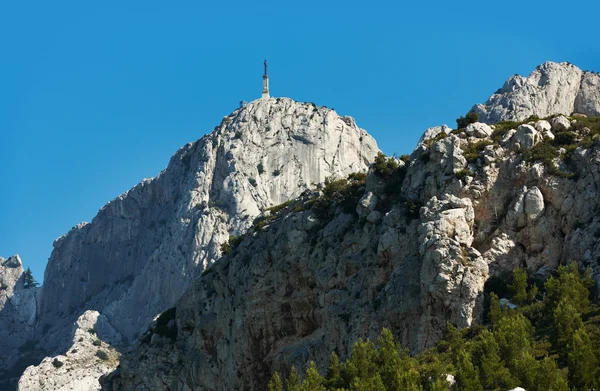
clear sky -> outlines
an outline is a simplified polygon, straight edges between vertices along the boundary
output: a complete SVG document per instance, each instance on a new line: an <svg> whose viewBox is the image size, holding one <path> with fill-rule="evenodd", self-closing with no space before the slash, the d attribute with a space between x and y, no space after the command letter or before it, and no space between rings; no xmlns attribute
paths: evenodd
<svg viewBox="0 0 600 391"><path fill-rule="evenodd" d="M82 221L91 221L100 207L141 180L159 174L177 148L209 132L242 101L260 97L263 58L268 60L272 96L283 96L335 108L339 114L353 116L359 126L370 131L386 154L410 152L425 128L446 123L453 127L455 118L486 99L513 73L527 75L543 61L568 61L584 69L600 71L599 33L593 16L599 14L600 6L594 1L565 2L539 1L462 2L458 1L383 2L367 1L272 2L230 1L224 8L208 8L199 1L72 1L21 1L0 2L0 185L0 255L6 257L18 252L40 281L54 240Z"/></svg>

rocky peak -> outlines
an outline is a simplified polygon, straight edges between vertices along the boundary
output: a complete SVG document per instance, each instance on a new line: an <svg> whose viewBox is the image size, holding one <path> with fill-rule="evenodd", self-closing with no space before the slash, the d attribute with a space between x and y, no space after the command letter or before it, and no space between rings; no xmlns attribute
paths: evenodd
<svg viewBox="0 0 600 391"><path fill-rule="evenodd" d="M558 63L554 62L547 62L537 67L528 77L517 75L511 76L500 89L489 98L485 103L475 105L471 110L478 114L480 122L493 123L504 121L523 121L531 116L544 117L556 114L570 115L576 113L592 116L600 116L600 75L593 72L583 71L577 67L567 62Z"/></svg>
<svg viewBox="0 0 600 391"><path fill-rule="evenodd" d="M118 347L126 346L145 330L154 316L173 305L175 301L201 272L221 255L221 245L232 235L242 235L261 211L299 195L313 183L320 183L330 176L344 177L353 172L366 170L378 151L375 141L349 117L341 117L334 110L285 98L272 98L253 101L225 117L213 131L195 142L186 144L171 159L167 168L155 178L147 179L103 206L91 222L79 224L56 241L45 272L44 284L40 291L38 310L32 312L35 330L17 330L21 343L30 339L40 342L37 348L54 355L61 352L60 341L64 340L72 323L87 309L95 309L113 325L119 338L107 336L106 341ZM0 339L0 351L10 351L13 346L5 339Z"/></svg>
<svg viewBox="0 0 600 391"><path fill-rule="evenodd" d="M490 276L504 276L517 266L527 268L530 274L542 278L559 265L575 260L600 280L600 266L598 174L600 170L600 121L596 118L559 117L493 125L474 123L464 129L430 128L407 162L377 159L367 178L326 184L320 191L304 195L269 215L267 224L256 224L228 254L220 259L184 293L174 306L174 339L156 338L152 329L121 359L121 369L102 379L104 390L153 389L263 390L273 372L287 373L292 364L301 369L312 359L323 374L332 351L345 358L358 338L375 338L385 326L407 347L415 351L430 347L442 337L448 321L462 328L482 320L484 285Z"/></svg>

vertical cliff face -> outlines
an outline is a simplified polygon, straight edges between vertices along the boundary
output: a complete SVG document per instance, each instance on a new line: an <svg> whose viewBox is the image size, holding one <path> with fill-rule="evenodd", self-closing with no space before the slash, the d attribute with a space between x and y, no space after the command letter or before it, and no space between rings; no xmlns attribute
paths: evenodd
<svg viewBox="0 0 600 391"><path fill-rule="evenodd" d="M243 233L262 210L297 196L313 183L319 183L329 176L345 176L351 172L365 171L378 151L375 141L349 117L341 117L333 110L284 98L256 100L226 116L218 127L196 142L187 144L173 156L167 168L155 178L147 179L101 208L92 222L79 224L56 241L45 272L44 284L39 293L39 303L28 300L27 327L16 331L23 339L34 338L46 352L55 352L79 315L88 309L97 310L113 325L120 337L107 341L117 345L126 345L145 329L154 316L172 305L196 277L221 254L220 246L231 236ZM4 314L1 330L21 316L22 308L15 311L1 305ZM19 346L21 341L1 338L0 351L8 351ZM12 295L14 282L8 282L10 295L0 292L0 301ZM20 262L15 277L23 271Z"/></svg>
<svg viewBox="0 0 600 391"><path fill-rule="evenodd" d="M292 364L300 368L312 359L323 373L332 350L345 358L358 338L375 338L383 327L390 329L403 345L417 351L429 347L440 339L448 321L463 328L482 318L484 284L490 275L503 275L520 265L541 279L560 263L574 261L591 269L597 281L600 277L600 227L598 186L600 182L600 127L590 140L591 129L574 127L576 120L560 117L552 123L536 120L509 129L501 140L491 136L496 129L480 122L451 133L430 131L415 150L409 162L385 178L373 170L358 193L322 209L328 193L305 194L264 225L257 225L232 252L219 260L185 292L176 305L170 337L153 328L122 358L120 371L103 378L104 390L264 390L272 371L286 372ZM573 130L578 144L567 163L556 149L555 166L529 159L528 151L565 126Z"/></svg>
<svg viewBox="0 0 600 391"><path fill-rule="evenodd" d="M24 282L24 272L22 262L18 255L5 259L0 256L0 353L0 389L6 389L9 382L18 377L19 373L10 370L13 364L20 359L24 365L33 363L26 347L29 341L34 338L33 333L35 328L37 300L39 288L26 288ZM9 352L16 352L18 348L22 348L19 354L9 354Z"/></svg>
<svg viewBox="0 0 600 391"><path fill-rule="evenodd" d="M479 115L479 120L488 123L495 123L501 121L522 121L533 115L540 117L545 117L556 114L570 115L576 113L592 116L600 116L600 74L584 71L569 63L546 62L538 67L527 77L516 75L509 78L501 89L495 93L483 104L475 105L472 110Z"/></svg>

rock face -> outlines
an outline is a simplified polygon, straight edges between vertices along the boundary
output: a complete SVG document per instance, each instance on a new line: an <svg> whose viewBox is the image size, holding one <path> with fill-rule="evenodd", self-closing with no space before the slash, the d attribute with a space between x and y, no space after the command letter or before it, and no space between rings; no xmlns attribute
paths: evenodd
<svg viewBox="0 0 600 391"><path fill-rule="evenodd" d="M29 350L31 346L30 341L35 327L37 300L39 288L24 288L24 272L21 260L17 254L7 259L0 257L0 347L0 361L3 365L0 369L0 389L8 389L10 383L14 383L21 373L11 371L10 367L20 358L24 364L33 363ZM18 356L5 354L16 350L21 348Z"/></svg>
<svg viewBox="0 0 600 391"><path fill-rule="evenodd" d="M555 164L526 161L522 155L554 133L572 127L568 118L530 121L507 131L499 140L492 137L496 128L485 123L564 113L598 114L598 77L568 64L545 63L528 78L514 77L485 104L474 107L482 121L457 132L446 126L427 129L408 161L396 161L400 168L385 178L373 167L363 186L331 202L325 186L308 192L309 184L322 182L329 175L344 177L352 172L364 171L377 152L375 142L348 117L340 117L330 110L285 99L257 100L227 116L214 132L180 149L159 177L145 181L103 207L92 222L81 224L55 242L42 289L30 299L37 299L37 310L30 327L15 337L12 358L29 338L50 356L73 350L72 323L89 308L115 330L99 336L103 344L134 347L121 357L121 367L101 379L103 390L263 390L273 370L285 373L292 364L302 366L312 358L322 370L333 349L344 359L357 338L375 338L385 326L411 351L430 347L439 339L448 320L463 328L482 318L482 290L489 275L501 275L520 265L543 276L562 262L574 260L591 267L600 282L599 206L600 144L595 140L571 152L568 162L555 158ZM39 387L40 379L51 375L48 358L40 366L27 368L22 387ZM109 370L83 366L75 378L84 380ZM265 216L253 226L253 219L267 207L300 197ZM211 266L221 254L221 243L246 232L241 241L230 240L231 251ZM45 384L49 390L67 386L60 372ZM137 340L155 314L175 304L175 309L163 315Z"/></svg>
<svg viewBox="0 0 600 391"><path fill-rule="evenodd" d="M107 320L96 311L85 311L72 327L72 335L68 344L69 348L62 354L55 357L46 357L39 365L28 367L20 378L18 385L18 391L29 391L52 390L62 391L75 390L100 390L101 386L98 380L101 376L111 372L117 367L119 355L113 347L101 341L100 337L116 333Z"/></svg>
<svg viewBox="0 0 600 391"><path fill-rule="evenodd" d="M121 361L121 370L103 378L103 390L264 390L273 370L286 373L292 364L301 368L313 359L323 372L332 350L345 359L358 338L375 338L385 326L406 346L414 351L431 346L440 338L448 320L463 328L482 318L483 285L490 275L502 275L521 265L532 274L545 274L561 263L576 261L600 278L600 242L596 239L600 228L600 199L596 190L600 184L600 139L596 139L587 149L580 147L572 153L568 169L579 175L572 178L557 175L544 164L524 161L521 134L539 133L533 120L520 131L508 132L502 146L497 142L482 149L476 160L465 158L464 152L480 141L494 142L487 132L429 133L416 148L409 163L401 168L397 177L383 178L372 170L363 189L348 208L341 203L324 216L313 194L306 194L283 210L270 224L250 231L236 248L213 265L210 272L199 278L176 304L176 339L153 344L154 332L149 332ZM377 212L379 219L368 217Z"/></svg>
<svg viewBox="0 0 600 391"><path fill-rule="evenodd" d="M576 113L592 116L600 116L600 75L592 72L586 72L569 63L546 62L538 67L527 77L516 75L510 77L501 89L495 93L483 104L475 105L472 110L477 113L481 122L492 123L509 120L514 121L522 121L533 115L540 117L545 117L556 114L570 115Z"/></svg>
<svg viewBox="0 0 600 391"><path fill-rule="evenodd" d="M14 352L0 359L0 368L10 367L10 357L19 357L17 350L28 339L39 341L36 350L51 355L64 352L65 347L60 347L72 324L86 309L96 309L118 332L104 341L119 347L129 346L157 314L170 307L190 285L221 253L220 245L231 236L243 233L262 210L297 196L313 183L319 183L329 176L344 177L353 172L366 171L378 150L376 142L349 117L341 117L333 110L284 98L256 100L226 116L213 132L181 148L172 158L167 168L155 178L146 180L104 206L91 223L81 223L56 241L45 272L44 284L37 297L21 307L0 302L1 315L0 334L8 328L14 339L0 338L0 352ZM19 282L14 289L15 281L22 273L20 262L16 270L3 266L0 273L9 273L7 291L0 292L0 300L26 301ZM23 320L27 327L13 327L12 323Z"/></svg>

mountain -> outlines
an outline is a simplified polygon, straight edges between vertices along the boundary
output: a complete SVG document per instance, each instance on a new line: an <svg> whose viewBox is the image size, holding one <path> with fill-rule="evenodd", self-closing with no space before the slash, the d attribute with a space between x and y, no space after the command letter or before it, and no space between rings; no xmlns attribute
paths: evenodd
<svg viewBox="0 0 600 391"><path fill-rule="evenodd" d="M573 260L592 269L598 282L600 271L598 173L600 169L600 120L594 117L600 94L590 75L584 79L589 86L567 89L570 74L589 75L568 64L547 63L537 68L522 86L494 94L477 112L481 121L454 130L446 126L427 129L410 157L386 158L379 154L374 140L349 117L339 117L333 110L287 99L261 99L233 112L211 133L179 150L159 177L145 181L103 207L91 223L81 224L56 241L42 288L24 289L21 262L9 261L17 269L0 273L13 287L0 310L0 326L13 340L0 340L0 351L12 352L0 358L5 378L19 376L25 365L34 362L19 379L19 390L60 390L84 384L95 390L100 372L104 390L263 390L273 371L287 372L292 365L302 366L314 359L322 372L332 350L344 358L358 338L375 338L385 326L413 353L432 346L440 339L447 322L463 328L482 321L485 287L490 278L500 279L517 266L524 266L535 278L545 279L557 265ZM531 83L538 83L540 93L522 104ZM21 297L28 302L15 311L15 297ZM28 326L11 321L17 311ZM94 349L105 351L107 360L95 354ZM517 120L490 125L485 122Z"/></svg>
<svg viewBox="0 0 600 391"><path fill-rule="evenodd" d="M293 364L301 370L312 359L323 374L332 351L345 358L358 338L376 339L384 326L413 352L431 347L441 338L447 322L463 328L483 320L485 283L492 277L503 280L517 265L525 268L533 278L546 279L558 265L574 261L584 268L590 267L600 289L600 245L598 241L600 200L600 118L556 116L543 120L535 119L493 125L477 122L455 130L446 127L430 128L410 157L401 160L377 158L366 179L359 175L329 183L276 209L276 213L259 220L252 229L185 292L172 309L162 314L130 351L121 358L120 368L102 379L103 390L264 390L273 372L287 373Z"/></svg>
<svg viewBox="0 0 600 391"><path fill-rule="evenodd" d="M337 115L334 110L308 103L300 103L284 98L254 100L224 118L219 126L196 142L185 145L171 159L167 168L155 178L147 179L102 207L92 222L79 224L56 241L46 269L43 287L31 291L22 289L22 266L17 256L3 261L0 276L9 288L0 294L0 332L12 338L0 338L0 352L11 352L0 357L1 379L17 377L26 365L69 350L73 341L73 323L88 310L96 310L115 333L107 333L102 341L123 350L133 342L155 316L171 306L201 273L221 255L221 245L231 237L244 233L256 216L267 208L295 197L315 183L323 182L329 176L344 177L352 172L366 170L378 151L375 141L349 117ZM25 353L32 356L28 361L19 361Z"/></svg>
<svg viewBox="0 0 600 391"><path fill-rule="evenodd" d="M490 97L485 103L476 105L471 110L479 115L479 120L488 124L503 121L522 121L533 115L543 118L551 115L558 114L570 115L576 113L592 116L600 116L600 74L593 72L584 71L569 63L547 62L537 67L528 77L516 75L510 77L499 90Z"/></svg>

